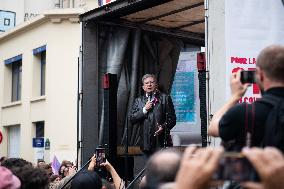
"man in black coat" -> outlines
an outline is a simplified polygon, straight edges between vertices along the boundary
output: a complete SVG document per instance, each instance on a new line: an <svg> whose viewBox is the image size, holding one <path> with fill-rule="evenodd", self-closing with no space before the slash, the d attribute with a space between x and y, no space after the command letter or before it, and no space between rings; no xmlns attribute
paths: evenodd
<svg viewBox="0 0 284 189"><path fill-rule="evenodd" d="M168 141L168 137L171 129L175 126L176 122L176 117L174 107L172 102L171 97L159 91L156 77L152 74L147 74L142 77L143 90L145 92L143 96L136 98L132 108L129 115L129 118L132 124L139 124L140 128L140 147L144 154L149 155L158 149L167 146Z"/></svg>

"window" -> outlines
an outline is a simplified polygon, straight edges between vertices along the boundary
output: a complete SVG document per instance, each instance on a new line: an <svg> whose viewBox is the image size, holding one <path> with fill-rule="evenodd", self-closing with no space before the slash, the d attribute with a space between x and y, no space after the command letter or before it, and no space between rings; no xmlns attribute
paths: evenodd
<svg viewBox="0 0 284 189"><path fill-rule="evenodd" d="M35 97L40 96L44 96L45 94L45 90L46 72L46 45L44 45L33 50L34 57L34 61L33 82L33 96Z"/></svg>
<svg viewBox="0 0 284 189"><path fill-rule="evenodd" d="M12 102L21 100L21 90L22 74L22 63L21 61L17 61L12 64L12 98L11 100Z"/></svg>
<svg viewBox="0 0 284 189"><path fill-rule="evenodd" d="M36 138L43 137L44 137L44 121L39 121L41 122L35 122L36 131L35 129L36 133L35 134Z"/></svg>
<svg viewBox="0 0 284 189"><path fill-rule="evenodd" d="M45 95L45 78L46 62L46 51L43 51L41 54L41 81L40 90L41 96Z"/></svg>
<svg viewBox="0 0 284 189"><path fill-rule="evenodd" d="M3 32L7 31L9 29L13 28L15 26L16 20L16 14L15 12L0 10L0 31ZM2 0L1 2L3 2Z"/></svg>
<svg viewBox="0 0 284 189"><path fill-rule="evenodd" d="M13 57L4 61L5 65L4 78L4 98L6 103L18 101L22 100L21 99L22 77L22 55L18 55L18 56Z"/></svg>
<svg viewBox="0 0 284 189"><path fill-rule="evenodd" d="M8 157L11 158L16 158L20 157L20 126L18 125L14 126L7 126L8 138Z"/></svg>
<svg viewBox="0 0 284 189"><path fill-rule="evenodd" d="M10 26L10 19L4 18L4 26Z"/></svg>

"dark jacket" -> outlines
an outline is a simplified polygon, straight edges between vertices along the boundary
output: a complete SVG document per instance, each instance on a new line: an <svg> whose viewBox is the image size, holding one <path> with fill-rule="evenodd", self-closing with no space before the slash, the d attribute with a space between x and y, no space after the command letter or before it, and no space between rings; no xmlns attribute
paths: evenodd
<svg viewBox="0 0 284 189"><path fill-rule="evenodd" d="M246 142L246 132L249 131L252 135L250 140L251 146L262 147L263 145L263 140L266 133L265 132L266 122L270 111L272 111L272 106L268 104L263 102L262 99L268 98L272 95L284 99L284 87L274 87L276 88L271 88L262 94L262 98L252 103L254 106L254 116L251 115L252 110L247 108L247 104L245 103L238 104L229 109L222 117L219 123L219 134L222 140L224 141L226 150L240 151L244 146Z"/></svg>
<svg viewBox="0 0 284 189"><path fill-rule="evenodd" d="M129 118L132 124L132 125L137 124L141 127L140 130L140 146L143 151L153 151L159 147L163 147L165 138L165 131L167 130L168 134L175 125L176 123L176 117L174 107L170 96L160 92L157 92L155 95L157 102L151 110L146 114L143 113L143 108L148 100L146 96L141 96L135 99L135 100L129 115ZM155 137L154 134L157 129L156 127L157 123L161 124L164 128L163 133Z"/></svg>

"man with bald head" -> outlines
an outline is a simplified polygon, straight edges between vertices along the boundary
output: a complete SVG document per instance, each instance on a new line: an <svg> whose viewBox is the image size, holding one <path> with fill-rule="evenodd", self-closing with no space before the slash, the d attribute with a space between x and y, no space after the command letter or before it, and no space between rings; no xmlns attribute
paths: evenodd
<svg viewBox="0 0 284 189"><path fill-rule="evenodd" d="M231 96L228 102L217 111L212 118L208 132L210 136L219 137L224 141L233 141L238 145L233 146L237 149L231 149L238 151L244 146L248 139L247 134L248 130L251 134L249 143L253 146L262 146L265 128L265 123L270 111L272 110L273 106L263 101L266 99L277 98L281 101L284 100L284 46L273 45L265 48L261 51L257 59L256 68L256 75L255 73L256 82L261 90L262 98L252 103L253 111L254 112L250 120L251 128L246 128L246 113L247 106L245 103L239 104L237 103L245 93L250 84L242 84L240 80L240 71L232 74L230 83L231 89Z"/></svg>
<svg viewBox="0 0 284 189"><path fill-rule="evenodd" d="M157 188L162 184L174 182L177 173L180 165L181 155L181 153L177 150L173 148L167 148L169 149L162 150L155 153L151 156L146 165L145 176L145 185L141 188L149 189L153 188Z"/></svg>

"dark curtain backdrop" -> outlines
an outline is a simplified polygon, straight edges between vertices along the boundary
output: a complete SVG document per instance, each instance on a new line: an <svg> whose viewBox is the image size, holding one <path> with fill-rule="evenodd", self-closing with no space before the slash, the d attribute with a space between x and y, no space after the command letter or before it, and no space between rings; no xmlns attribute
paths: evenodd
<svg viewBox="0 0 284 189"><path fill-rule="evenodd" d="M142 31L138 29L132 29L120 27L106 26L100 26L99 33L99 113L100 133L102 133L104 125L103 111L104 107L103 100L102 78L105 73L117 74L118 79L117 108L117 128L118 134L117 136L119 145L125 143L125 129L127 122L127 117L129 109L130 109L135 98L143 93L141 79L144 74L149 73L155 74L157 76L160 90L169 94L172 84L180 52L183 45L181 40L162 35L157 33ZM128 140L130 146L139 145L139 126L128 124Z"/></svg>

